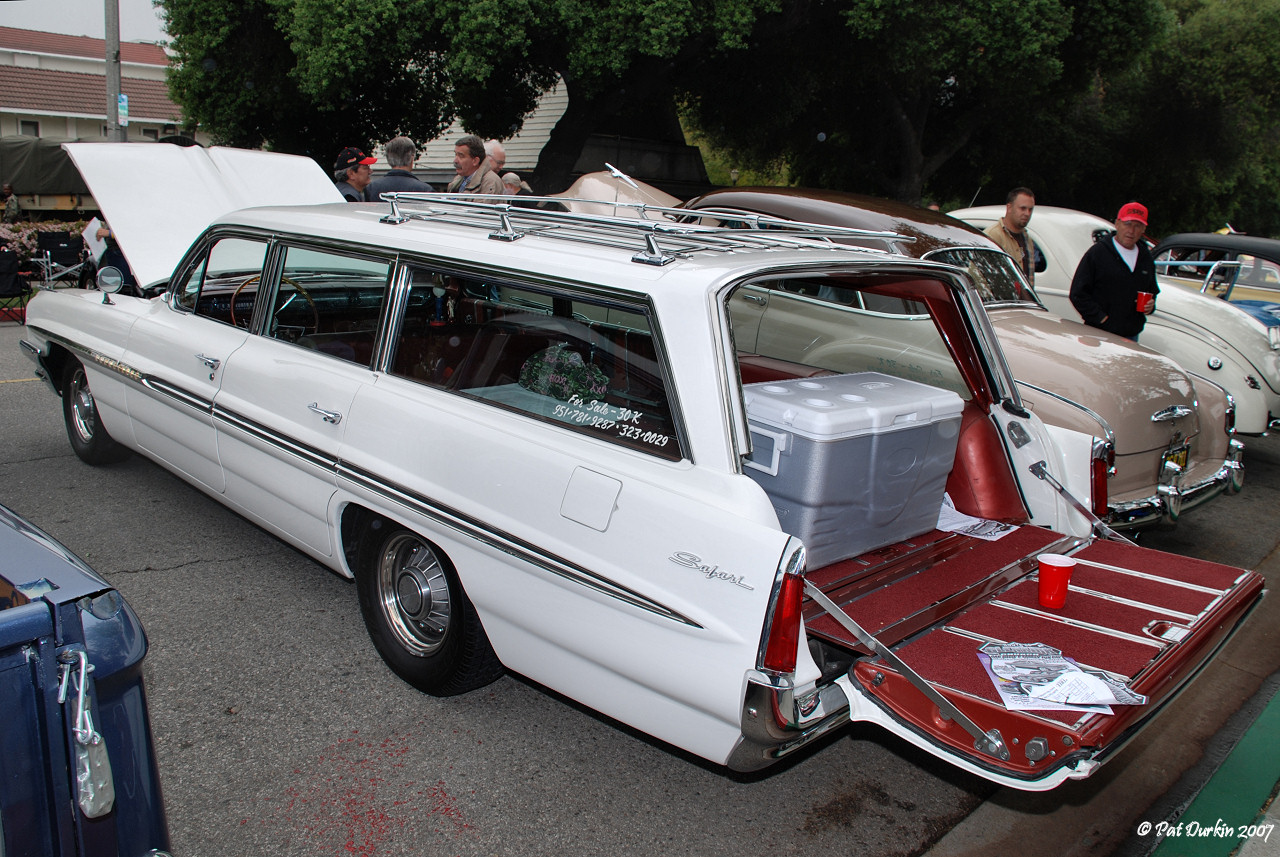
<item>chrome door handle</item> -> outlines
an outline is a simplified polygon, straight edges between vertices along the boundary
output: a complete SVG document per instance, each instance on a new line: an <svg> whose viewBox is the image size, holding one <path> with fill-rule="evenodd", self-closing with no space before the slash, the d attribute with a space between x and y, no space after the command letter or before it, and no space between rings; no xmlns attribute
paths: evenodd
<svg viewBox="0 0 1280 857"><path fill-rule="evenodd" d="M315 401L307 406L309 410L321 416L324 421L331 424L336 425L340 423L342 416L339 412L330 411L320 408Z"/></svg>
<svg viewBox="0 0 1280 857"><path fill-rule="evenodd" d="M745 294L739 295L743 300L751 302L761 306L765 306L767 302L767 298L763 296Z"/></svg>
<svg viewBox="0 0 1280 857"><path fill-rule="evenodd" d="M196 359L203 363L208 368L212 371L216 371L220 365L220 359L208 357L201 353L195 355Z"/></svg>

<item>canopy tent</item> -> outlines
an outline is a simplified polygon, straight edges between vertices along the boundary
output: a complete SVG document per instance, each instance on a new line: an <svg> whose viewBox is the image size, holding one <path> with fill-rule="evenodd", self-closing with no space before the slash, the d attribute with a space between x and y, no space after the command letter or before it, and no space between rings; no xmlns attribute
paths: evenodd
<svg viewBox="0 0 1280 857"><path fill-rule="evenodd" d="M76 167L62 147L62 143L73 141L67 139L41 138L15 135L0 137L0 181L10 183L18 194L88 194L90 190Z"/></svg>

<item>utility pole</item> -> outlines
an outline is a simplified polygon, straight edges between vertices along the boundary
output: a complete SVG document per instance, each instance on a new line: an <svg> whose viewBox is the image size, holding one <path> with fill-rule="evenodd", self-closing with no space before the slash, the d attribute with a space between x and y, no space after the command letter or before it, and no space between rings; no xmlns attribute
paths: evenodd
<svg viewBox="0 0 1280 857"><path fill-rule="evenodd" d="M108 131L107 140L113 142L127 142L127 128L120 123L121 79L119 25L119 11L118 0L104 0L105 28L107 97L106 112Z"/></svg>

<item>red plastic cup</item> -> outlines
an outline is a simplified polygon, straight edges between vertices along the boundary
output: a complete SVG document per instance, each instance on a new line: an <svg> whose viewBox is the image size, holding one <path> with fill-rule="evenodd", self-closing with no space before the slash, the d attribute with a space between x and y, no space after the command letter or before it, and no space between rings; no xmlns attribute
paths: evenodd
<svg viewBox="0 0 1280 857"><path fill-rule="evenodd" d="M1046 553L1039 556L1038 591L1038 598L1041 606L1052 609L1061 609L1064 605L1071 573L1076 563L1075 559L1063 555Z"/></svg>
<svg viewBox="0 0 1280 857"><path fill-rule="evenodd" d="M1139 291L1136 298L1136 308L1139 313L1145 314L1150 312L1154 309L1155 303L1155 294L1147 292Z"/></svg>

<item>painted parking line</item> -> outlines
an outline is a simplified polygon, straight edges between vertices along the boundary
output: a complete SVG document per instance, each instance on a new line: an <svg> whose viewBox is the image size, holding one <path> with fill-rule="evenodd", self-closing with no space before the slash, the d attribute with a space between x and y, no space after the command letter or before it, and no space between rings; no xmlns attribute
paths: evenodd
<svg viewBox="0 0 1280 857"><path fill-rule="evenodd" d="M1150 857L1223 857L1259 844L1276 849L1280 835L1273 820L1260 816L1259 807L1263 807L1275 790L1280 769L1280 695L1275 695L1213 776L1176 822L1162 822L1164 829L1150 831L1165 835Z"/></svg>

